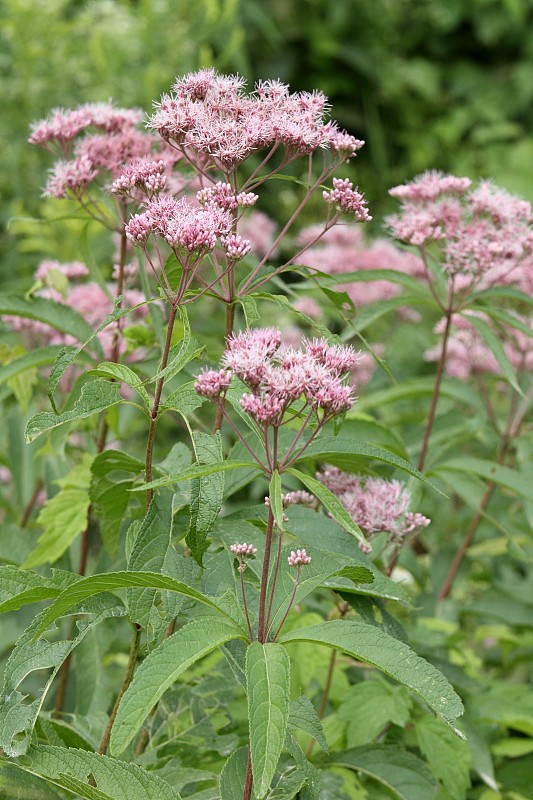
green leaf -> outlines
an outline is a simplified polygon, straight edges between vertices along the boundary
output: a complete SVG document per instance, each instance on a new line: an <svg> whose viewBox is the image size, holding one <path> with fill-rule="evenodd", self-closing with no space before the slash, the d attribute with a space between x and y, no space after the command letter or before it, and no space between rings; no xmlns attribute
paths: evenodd
<svg viewBox="0 0 533 800"><path fill-rule="evenodd" d="M59 747L37 746L30 750L21 768L50 780L58 786L70 785L77 792L82 784L88 785L89 776L93 775L99 792L114 800L179 800L179 796L170 785L156 775L147 771L136 765L127 763L105 756L83 750ZM86 794L87 800L93 800L94 795Z"/></svg>
<svg viewBox="0 0 533 800"><path fill-rule="evenodd" d="M52 412L41 412L32 417L27 424L25 432L26 441L30 443L44 433L54 428L77 419L87 418L123 401L119 393L119 384L97 379L84 384L81 393L72 410L59 415Z"/></svg>
<svg viewBox="0 0 533 800"><path fill-rule="evenodd" d="M63 486L58 493L46 501L37 518L36 523L43 526L44 530L38 540L37 545L23 564L23 568L28 569L48 562L53 563L62 555L76 538L80 534L87 528L90 502L89 490L91 474L90 472L92 457L85 455L82 463L73 468L67 476L58 482Z"/></svg>
<svg viewBox="0 0 533 800"><path fill-rule="evenodd" d="M450 795L455 800L464 800L470 784L469 772L471 763L471 756L468 744L454 736L439 720L429 717L425 717L416 721L416 733L419 746L422 753L428 761L434 775L439 778Z"/></svg>
<svg viewBox="0 0 533 800"><path fill-rule="evenodd" d="M438 474L442 471L453 471L474 474L492 483L497 484L518 494L528 500L531 498L531 482L523 475L516 470L487 460L467 456L461 458L451 459L432 468L431 473Z"/></svg>
<svg viewBox="0 0 533 800"><path fill-rule="evenodd" d="M337 497L323 484L319 481L293 468L290 468L285 471L292 475L302 482L310 492L314 494L322 504L338 523L339 525L361 542L367 542L359 527L348 513Z"/></svg>
<svg viewBox="0 0 533 800"><path fill-rule="evenodd" d="M179 472L172 474L135 488L133 491L144 491L150 489L173 485L173 484L188 480L192 480L217 473L223 472L243 467L252 468L256 470L262 468L253 462L237 460L224 460L226 461L208 465L193 466Z"/></svg>
<svg viewBox="0 0 533 800"><path fill-rule="evenodd" d="M79 580L61 593L44 614L36 635L40 635L50 624L86 598L104 592L111 592L123 588L149 588L176 592L197 601L218 611L233 622L234 620L230 613L224 610L223 598L210 597L173 578L156 573L125 571L100 574Z"/></svg>
<svg viewBox="0 0 533 800"><path fill-rule="evenodd" d="M392 403L414 400L425 397L430 398L434 390L434 377L424 377L407 380L390 388L368 393L358 399L356 408L358 412L365 411L371 408L379 408ZM471 387L459 381L444 377L440 389L440 396L472 407L477 410L479 406L479 393Z"/></svg>
<svg viewBox="0 0 533 800"><path fill-rule="evenodd" d="M284 527L284 515L281 482L280 475L277 469L275 469L272 474L269 486L269 500L276 525L281 532Z"/></svg>
<svg viewBox="0 0 533 800"><path fill-rule="evenodd" d="M238 300L242 307L244 313L247 329L261 318L255 300L252 295L246 295L248 296L239 297Z"/></svg>
<svg viewBox="0 0 533 800"><path fill-rule="evenodd" d="M52 345L47 347L39 348L23 354L17 357L0 367L0 385L19 375L27 370L53 363L58 354L63 347L59 345Z"/></svg>
<svg viewBox="0 0 533 800"><path fill-rule="evenodd" d="M255 794L259 800L265 797L270 787L283 746L287 728L289 709L290 663L286 650L280 644L252 642L247 651L246 666L251 755Z"/></svg>
<svg viewBox="0 0 533 800"><path fill-rule="evenodd" d="M336 754L332 760L334 764L358 771L368 775L388 788L398 800L433 800L439 788L433 776L425 763L413 754L398 747L386 745L374 745L359 748Z"/></svg>
<svg viewBox="0 0 533 800"><path fill-rule="evenodd" d="M411 698L406 688L402 686L392 685L381 680L367 680L351 686L338 710L339 718L347 722L346 739L347 746L350 748L368 744L374 741L380 733L392 723L404 728L410 717Z"/></svg>
<svg viewBox="0 0 533 800"><path fill-rule="evenodd" d="M247 768L248 756L248 747L241 747L234 752L227 760L221 772L219 782L220 800L240 800L243 796ZM256 794L253 792L252 796L255 800Z"/></svg>
<svg viewBox="0 0 533 800"><path fill-rule="evenodd" d="M312 736L324 752L328 753L329 749L321 721L311 701L306 696L302 695L291 702L289 711L288 730L292 731L296 729L302 730Z"/></svg>
<svg viewBox="0 0 533 800"><path fill-rule="evenodd" d="M27 604L57 597L65 587L49 578L45 578L37 574L11 566L1 566L0 571L0 613L18 609Z"/></svg>
<svg viewBox="0 0 533 800"><path fill-rule="evenodd" d="M263 299L274 302L285 310L289 310L292 315L301 320L307 325L314 329L323 337L329 341L338 340L327 327L319 323L314 319L302 312L295 310L293 302L284 294L273 294L265 292L255 292L254 297Z"/></svg>
<svg viewBox="0 0 533 800"><path fill-rule="evenodd" d="M230 640L241 636L240 629L214 619L199 619L188 624L168 638L149 654L136 670L133 680L121 700L113 728L110 743L110 753L117 757L127 746L164 693L186 669L205 655Z"/></svg>
<svg viewBox="0 0 533 800"><path fill-rule="evenodd" d="M92 329L82 316L73 308L65 304L41 297L34 297L29 301L17 294L3 292L0 301L0 315L18 316L39 321L51 326L55 330L72 336L80 342L92 336ZM101 355L101 348L98 343L97 350Z"/></svg>
<svg viewBox="0 0 533 800"><path fill-rule="evenodd" d="M176 410L184 417L188 417L201 406L207 400L199 395L194 387L194 380L181 386L169 395L162 405L160 410Z"/></svg>
<svg viewBox="0 0 533 800"><path fill-rule="evenodd" d="M186 542L198 564L202 566L202 557L209 544L207 536L218 516L222 503L224 488L224 473L216 472L190 481L190 523L186 538ZM219 430L213 435L201 432L193 433L192 440L198 465L218 466L223 464L222 440Z"/></svg>
<svg viewBox="0 0 533 800"><path fill-rule="evenodd" d="M338 437L329 437L319 438L313 442L309 446L298 460L310 458L316 458L329 463L334 463L337 456L342 455L344 465L349 462L349 458L363 457L381 462L400 469L430 486L441 495L442 493L431 482L427 480L421 472L405 460L384 449L358 441L352 440L339 435Z"/></svg>
<svg viewBox="0 0 533 800"><path fill-rule="evenodd" d="M280 637L280 642L307 641L338 649L357 659L371 664L418 694L436 714L442 717L448 725L454 729L454 720L464 712L461 700L445 677L432 665L418 656L404 643L390 636L374 626L350 620L334 620L286 633Z"/></svg>
<svg viewBox="0 0 533 800"><path fill-rule="evenodd" d="M131 368L124 364L120 364L112 362L101 362L96 368L89 370L88 374L112 379L126 384L132 388L140 395L147 407L150 407L150 399L140 378Z"/></svg>
<svg viewBox="0 0 533 800"><path fill-rule="evenodd" d="M475 315L471 314L463 314L463 317L479 332L498 363L504 376L511 385L518 393L523 394L517 379L516 373L505 351L503 344L497 335L486 321Z"/></svg>

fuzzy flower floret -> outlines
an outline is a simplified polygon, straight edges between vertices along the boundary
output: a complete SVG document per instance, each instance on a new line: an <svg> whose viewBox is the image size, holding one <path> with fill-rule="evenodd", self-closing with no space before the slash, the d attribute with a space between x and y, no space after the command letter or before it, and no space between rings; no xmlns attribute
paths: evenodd
<svg viewBox="0 0 533 800"><path fill-rule="evenodd" d="M297 549L296 551L292 551L288 559L288 563L291 568L295 566L299 567L307 565L311 562L311 557L308 556L305 549Z"/></svg>
<svg viewBox="0 0 533 800"><path fill-rule="evenodd" d="M353 183L347 179L343 179L333 178L333 189L329 191L323 191L323 197L325 202L336 207L339 212L346 214L353 214L356 220L362 222L371 221L372 217L369 214L365 199L363 195L353 188Z"/></svg>
<svg viewBox="0 0 533 800"><path fill-rule="evenodd" d="M194 385L198 394L204 397L211 399L217 398L230 386L232 375L231 370L205 370L200 373Z"/></svg>
<svg viewBox="0 0 533 800"><path fill-rule="evenodd" d="M165 162L161 160L153 161L147 158L136 159L126 165L122 174L118 179L114 181L111 187L111 192L117 194L128 195L132 189L136 188L140 189L150 195L156 194L163 190L166 184L166 176L163 174L165 169Z"/></svg>
<svg viewBox="0 0 533 800"><path fill-rule="evenodd" d="M257 552L257 548L251 544L243 543L235 543L230 546L230 550L236 555L242 558L249 558L254 556Z"/></svg>

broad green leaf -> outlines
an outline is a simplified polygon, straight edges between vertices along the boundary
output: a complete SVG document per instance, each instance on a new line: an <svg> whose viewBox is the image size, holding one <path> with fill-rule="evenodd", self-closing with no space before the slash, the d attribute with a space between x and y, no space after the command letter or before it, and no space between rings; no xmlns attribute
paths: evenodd
<svg viewBox="0 0 533 800"><path fill-rule="evenodd" d="M59 415L52 412L41 412L32 417L27 424L25 434L26 441L30 443L44 433L54 428L77 419L87 418L123 401L119 393L119 384L97 379L88 382L83 385L81 393L72 410Z"/></svg>
<svg viewBox="0 0 533 800"><path fill-rule="evenodd" d="M29 369L47 365L53 363L58 354L62 348L60 345L51 345L51 346L35 349L29 352L22 354L0 367L0 385L24 372Z"/></svg>
<svg viewBox="0 0 533 800"><path fill-rule="evenodd" d="M243 310L247 328L249 328L261 318L257 305L253 296L248 294L247 296L239 297L238 300L241 305Z"/></svg>
<svg viewBox="0 0 533 800"><path fill-rule="evenodd" d="M63 780L75 779L70 784L77 792L82 784L88 784L89 775L93 775L99 792L114 800L179 800L179 796L170 785L156 775L135 765L83 750L68 748L44 746L36 746L31 749L22 768L34 774L44 777L61 786ZM94 800L91 796L86 794L87 800Z"/></svg>
<svg viewBox="0 0 533 800"><path fill-rule="evenodd" d="M471 314L464 314L465 319L478 331L495 358L504 376L511 385L518 393L523 394L518 382L515 370L510 362L503 345L497 335L486 321L475 315Z"/></svg>
<svg viewBox="0 0 533 800"><path fill-rule="evenodd" d="M0 745L8 755L17 756L25 752L29 744L32 731L52 683L65 659L84 638L91 629L105 619L114 616L124 616L126 612L124 605L114 596L107 595L75 609L81 613L91 613L91 618L78 623L78 632L72 641L49 641L44 638L36 638L38 629L44 616L44 612L37 616L19 639L9 657L5 670L3 691L0 703ZM27 702L26 697L19 692L17 688L27 675L48 668L53 668L51 673L33 701Z"/></svg>
<svg viewBox="0 0 533 800"><path fill-rule="evenodd" d="M335 754L332 759L333 763L368 775L388 788L398 800L433 800L438 792L439 787L427 765L420 759L413 754L398 747L387 745L374 745L354 749Z"/></svg>
<svg viewBox="0 0 533 800"><path fill-rule="evenodd" d="M275 787L268 793L267 800L293 800L307 783L307 776L299 770L294 770L280 775Z"/></svg>
<svg viewBox="0 0 533 800"><path fill-rule="evenodd" d="M146 657L137 669L133 679L121 701L111 735L110 751L115 757L121 754L135 735L152 709L165 692L186 669L205 655L226 642L242 635L236 626L232 626L214 619L199 619L186 625L164 641Z"/></svg>
<svg viewBox="0 0 533 800"><path fill-rule="evenodd" d="M138 475L143 472L145 463L119 450L108 450L96 455L91 467L92 476L90 490L91 501L93 512L99 522L100 532L106 551L113 556L116 550L121 524L131 498L130 492L133 485L134 475ZM128 473L132 476L128 479L117 480L110 477L113 473Z"/></svg>
<svg viewBox="0 0 533 800"><path fill-rule="evenodd" d="M136 391L140 396L148 408L150 405L150 399L141 379L131 368L124 364L120 364L112 362L102 362L96 367L90 370L88 374L98 377L110 378L119 382L125 383Z"/></svg>
<svg viewBox="0 0 533 800"><path fill-rule="evenodd" d="M186 538L186 542L198 564L202 566L202 557L209 544L207 537L220 511L222 503L224 488L224 475L220 471L191 480L190 488L190 523ZM218 466L223 463L222 440L218 430L213 436L203 432L192 433L192 441L198 465Z"/></svg>
<svg viewBox="0 0 533 800"><path fill-rule="evenodd" d="M531 482L526 477L516 470L488 460L465 456L461 458L451 459L432 468L431 473L438 474L442 471L453 471L472 474L476 475L488 481L499 485L514 492L528 500L531 498Z"/></svg>
<svg viewBox="0 0 533 800"><path fill-rule="evenodd" d="M316 458L329 463L335 463L336 457L341 455L344 465L350 458L363 457L381 462L400 469L430 486L440 494L442 494L431 482L427 480L421 472L405 460L384 449L358 441L345 438L342 434L337 437L320 437L310 444L299 460L310 458Z"/></svg>
<svg viewBox="0 0 533 800"><path fill-rule="evenodd" d="M46 783L44 779L35 776L21 769L19 765L5 760L0 760L0 790L3 800L20 800L20 798L24 798L28 800L63 800L64 794L54 787Z"/></svg>
<svg viewBox="0 0 533 800"><path fill-rule="evenodd" d="M447 679L432 665L418 656L404 643L390 636L374 626L350 620L333 620L283 634L279 641L285 643L296 641L312 642L340 650L355 658L371 664L418 694L437 715L441 716L448 725L454 729L454 720L464 712L462 702Z"/></svg>
<svg viewBox="0 0 533 800"><path fill-rule="evenodd" d="M171 542L172 520L172 496L170 492L166 491L153 497L150 507L137 531L128 560L128 570L135 572L142 571L157 573L161 572L164 564L166 555ZM157 593L151 589L145 590L128 590L128 607L130 619L145 629L148 624Z"/></svg>
<svg viewBox="0 0 533 800"><path fill-rule="evenodd" d="M80 342L92 336L92 329L83 317L73 307L42 297L33 297L30 301L15 293L3 293L0 299L0 315L11 315L36 320L51 326L53 329L72 336ZM101 349L98 342L97 350L101 355Z"/></svg>
<svg viewBox="0 0 533 800"><path fill-rule="evenodd" d="M219 782L220 800L242 800L244 789L248 759L248 747L241 747L234 752L225 763L221 773ZM256 798L255 792L251 791L253 800Z"/></svg>
<svg viewBox="0 0 533 800"><path fill-rule="evenodd" d="M494 684L486 691L471 696L468 702L469 717L474 723L485 722L495 723L504 727L512 729L533 738L533 695L528 685L506 685L500 682Z"/></svg>
<svg viewBox="0 0 533 800"><path fill-rule="evenodd" d="M59 481L61 488L58 493L46 501L37 518L36 523L43 526L44 530L38 540L36 547L30 554L23 565L26 570L48 562L53 563L62 555L76 538L80 534L87 528L90 502L89 490L91 474L90 472L92 457L85 455L82 463L73 468L67 476Z"/></svg>
<svg viewBox="0 0 533 800"><path fill-rule="evenodd" d="M253 462L234 460L225 460L225 461L213 464L207 465L192 466L178 473L172 474L135 488L133 491L144 491L150 489L173 485L182 481L191 480L218 473L243 467L252 468L256 470L261 468Z"/></svg>
<svg viewBox="0 0 533 800"><path fill-rule="evenodd" d="M416 721L415 729L420 750L428 762L434 775L439 778L450 795L455 800L465 800L466 794L470 784L469 772L471 764L471 756L470 749L467 743L459 739L437 719L429 717L425 717Z"/></svg>
<svg viewBox="0 0 533 800"><path fill-rule="evenodd" d="M175 410L187 418L200 407L201 407L206 400L206 398L200 396L194 387L194 382L190 382L184 384L169 395L160 408L160 414L162 410Z"/></svg>
<svg viewBox="0 0 533 800"><path fill-rule="evenodd" d="M383 730L391 723L404 727L409 719L412 702L408 690L404 687L391 684L381 680L366 680L352 686L348 691L346 696L338 710L338 717L347 723L346 736L346 745L350 748L368 744L374 741Z"/></svg>
<svg viewBox="0 0 533 800"><path fill-rule="evenodd" d="M373 323L387 314L404 306L420 306L418 305L431 306L435 304L430 295L423 296L418 294L403 294L388 300L383 300L369 304L359 309L356 317L352 324L355 331L363 331Z"/></svg>
<svg viewBox="0 0 533 800"><path fill-rule="evenodd" d="M271 480L269 486L269 500L275 522L279 530L282 531L284 527L284 514L282 496L281 479L278 471L276 468L272 474Z"/></svg>
<svg viewBox="0 0 533 800"><path fill-rule="evenodd" d="M288 730L291 731L298 729L307 733L312 736L324 752L329 752L329 748L324 733L322 723L316 711L314 706L306 696L302 695L291 702L289 711Z"/></svg>
<svg viewBox="0 0 533 800"><path fill-rule="evenodd" d="M36 573L9 566L1 566L0 571L0 613L18 609L28 603L37 602L56 597L60 594L64 586L60 585L54 587L54 581L49 578L44 578Z"/></svg>
<svg viewBox="0 0 533 800"><path fill-rule="evenodd" d="M321 482L293 468L288 468L287 472L300 480L309 491L316 496L321 503L334 518L338 523L342 527L349 533L362 542L367 542L359 527L348 513L337 497Z"/></svg>
<svg viewBox="0 0 533 800"><path fill-rule="evenodd" d="M170 577L156 573L125 571L100 574L81 579L60 594L45 613L35 636L39 636L54 621L65 614L84 599L103 592L113 592L118 589L127 588L149 588L176 592L197 601L218 611L233 622L231 614L224 610L224 598L216 598L210 597Z"/></svg>
<svg viewBox="0 0 533 800"><path fill-rule="evenodd" d="M290 664L286 650L280 644L252 642L247 651L246 666L251 756L255 795L260 800L265 797L270 787L283 746L286 734L289 710Z"/></svg>

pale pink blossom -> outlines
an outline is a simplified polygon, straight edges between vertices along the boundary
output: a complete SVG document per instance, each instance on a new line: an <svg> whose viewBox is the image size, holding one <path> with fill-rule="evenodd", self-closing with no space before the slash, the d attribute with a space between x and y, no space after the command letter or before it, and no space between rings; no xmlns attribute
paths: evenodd
<svg viewBox="0 0 533 800"><path fill-rule="evenodd" d="M340 213L347 214L353 214L357 221L371 221L372 217L369 214L365 199L361 193L353 189L353 183L347 179L343 179L333 178L333 190L323 192L323 197L327 204L335 206Z"/></svg>
<svg viewBox="0 0 533 800"><path fill-rule="evenodd" d="M194 385L199 395L212 399L219 397L231 384L232 373L228 370L220 369L222 370L203 370L198 377Z"/></svg>
<svg viewBox="0 0 533 800"><path fill-rule="evenodd" d="M74 261L62 263L56 260L50 259L42 260L34 274L34 280L45 281L48 274L52 271L58 272L65 276L68 280L80 280L85 278L89 275L89 271L86 265L78 261Z"/></svg>
<svg viewBox="0 0 533 800"><path fill-rule="evenodd" d="M79 198L84 195L89 185L98 175L98 171L94 166L92 161L85 155L77 157L71 161L59 161L50 172L50 176L46 185L44 192L45 196L61 199L69 197L69 195Z"/></svg>
<svg viewBox="0 0 533 800"><path fill-rule="evenodd" d="M129 196L133 189L137 188L150 197L161 192L165 188L166 182L166 176L164 175L165 163L163 160L153 161L147 158L136 159L126 164L119 178L114 181L111 187L111 192L117 194Z"/></svg>
<svg viewBox="0 0 533 800"><path fill-rule="evenodd" d="M237 234L232 234L230 235L221 237L221 243L227 258L230 261L235 261L240 260L246 256L251 250L251 243Z"/></svg>
<svg viewBox="0 0 533 800"><path fill-rule="evenodd" d="M251 544L245 543L235 543L230 546L230 550L236 555L242 558L246 558L253 557L257 552L257 548Z"/></svg>
<svg viewBox="0 0 533 800"><path fill-rule="evenodd" d="M303 548L295 551L291 551L290 555L288 558L288 563L291 568L295 566L299 567L307 565L311 562L311 557L308 556L305 549Z"/></svg>

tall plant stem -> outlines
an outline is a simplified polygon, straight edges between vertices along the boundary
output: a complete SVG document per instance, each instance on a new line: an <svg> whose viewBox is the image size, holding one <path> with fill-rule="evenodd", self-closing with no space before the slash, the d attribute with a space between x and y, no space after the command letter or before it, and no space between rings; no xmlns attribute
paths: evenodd
<svg viewBox="0 0 533 800"><path fill-rule="evenodd" d="M134 624L134 629L126 671L113 708L98 749L98 753L102 755L106 754L113 726L118 710L121 699L129 686L132 680L137 660L141 631L141 626Z"/></svg>
<svg viewBox="0 0 533 800"><path fill-rule="evenodd" d="M247 768L244 788L243 795L243 800L250 800L253 786L253 778L251 760L251 754L249 750L248 757Z"/></svg>
<svg viewBox="0 0 533 800"><path fill-rule="evenodd" d="M232 298L231 298L226 307L225 339L227 340L233 333L235 317L235 304ZM222 397L219 403L217 409L214 427L214 432L221 430L224 413L225 399Z"/></svg>
<svg viewBox="0 0 533 800"><path fill-rule="evenodd" d="M274 525L274 515L271 507L269 506L266 532L264 557L261 581L258 624L258 640L261 644L266 642L267 631L265 614L266 610L266 600L268 584L270 560Z"/></svg>
<svg viewBox="0 0 533 800"><path fill-rule="evenodd" d="M157 381L154 399L150 415L150 422L147 439L145 462L145 478L147 483L152 482L152 473L153 453L159 408L165 379L164 375ZM168 363L174 325L178 309L178 303L172 303L170 311L160 371L164 370ZM149 489L146 495L146 510L148 511L153 495L153 491Z"/></svg>
<svg viewBox="0 0 533 800"><path fill-rule="evenodd" d="M442 341L441 352L438 364L430 407L420 454L418 462L418 470L422 471L425 463L431 434L435 418L442 380L444 372L446 361L448 341L450 333L452 314L450 306L446 312L446 323Z"/></svg>
<svg viewBox="0 0 533 800"><path fill-rule="evenodd" d="M43 487L43 481L41 477L37 481L34 491L24 510L19 523L19 528L25 528L27 525L33 510L36 504L39 494Z"/></svg>
<svg viewBox="0 0 533 800"><path fill-rule="evenodd" d="M447 599L465 555L473 540L494 491L496 483L491 481L487 485L478 510L472 519L461 544L453 560L445 580L438 596L439 600ZM533 386L531 386L517 411L516 407L517 395L513 395L513 399L509 413L508 422L502 437L499 449L495 459L496 464L503 464L513 439L518 435L533 395Z"/></svg>

